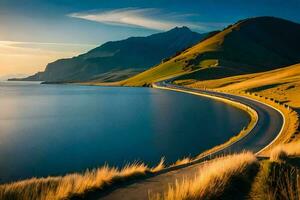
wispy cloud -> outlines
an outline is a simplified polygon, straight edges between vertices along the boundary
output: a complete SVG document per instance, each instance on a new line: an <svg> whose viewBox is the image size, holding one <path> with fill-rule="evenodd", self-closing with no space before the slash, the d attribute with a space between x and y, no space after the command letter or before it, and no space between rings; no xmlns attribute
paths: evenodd
<svg viewBox="0 0 300 200"><path fill-rule="evenodd" d="M206 31L222 27L226 25L223 23L199 23L189 19L196 15L192 13L184 14L174 13L170 13L162 12L162 10L153 8L121 8L123 9L118 9L102 11L94 11L74 13L67 15L70 17L88 20L106 24L119 26L138 27L149 29L158 30L167 30L172 28L176 26L187 26L194 29L202 31Z"/></svg>

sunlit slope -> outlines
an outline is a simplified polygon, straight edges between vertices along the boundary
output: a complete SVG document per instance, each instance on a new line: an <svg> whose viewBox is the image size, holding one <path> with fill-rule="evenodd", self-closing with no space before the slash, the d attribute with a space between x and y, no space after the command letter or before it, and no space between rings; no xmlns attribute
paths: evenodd
<svg viewBox="0 0 300 200"><path fill-rule="evenodd" d="M294 107L300 108L300 64L296 64L291 66L266 72L257 73L245 75L234 76L215 80L198 81L188 86L202 88L204 87L209 88L217 88L223 90L246 91L254 92L262 95L268 97L276 99L280 101L288 104Z"/></svg>
<svg viewBox="0 0 300 200"><path fill-rule="evenodd" d="M198 73L199 77L194 77L202 80L209 79L227 77L225 76L265 71L270 70L300 62L300 25L289 21L272 17L260 17L243 20L212 36L201 42L177 56L172 58L168 61L154 67L122 82L123 85L136 86L147 84L172 76L189 72L200 69Z"/></svg>

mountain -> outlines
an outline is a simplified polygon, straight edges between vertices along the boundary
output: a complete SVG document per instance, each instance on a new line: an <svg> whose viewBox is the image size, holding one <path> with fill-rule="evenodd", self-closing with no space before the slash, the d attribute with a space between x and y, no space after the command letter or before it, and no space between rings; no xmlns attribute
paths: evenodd
<svg viewBox="0 0 300 200"><path fill-rule="evenodd" d="M166 78L195 71L192 75L186 75L186 78L191 78L201 80L220 78L228 76L249 73L266 71L294 64L300 62L300 25L290 21L273 17L257 17L240 21L224 29L223 31L215 33L203 40L196 45L186 50L179 55L159 65L122 82L119 84L126 85L137 86L150 84L152 82Z"/></svg>
<svg viewBox="0 0 300 200"><path fill-rule="evenodd" d="M119 41L108 42L84 54L68 59L61 59L47 65L44 72L40 72L23 80L34 80L52 82L57 82L64 81L71 82L92 80L103 81L114 81L127 78L161 62L163 59L171 56L177 52L181 51L199 42L207 34L200 34L192 31L186 27L177 27L169 31L151 35L147 37L133 37Z"/></svg>

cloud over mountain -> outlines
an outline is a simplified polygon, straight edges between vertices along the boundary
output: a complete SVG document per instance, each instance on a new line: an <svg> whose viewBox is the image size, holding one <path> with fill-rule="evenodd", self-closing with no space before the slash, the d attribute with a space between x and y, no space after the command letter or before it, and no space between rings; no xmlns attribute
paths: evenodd
<svg viewBox="0 0 300 200"><path fill-rule="evenodd" d="M120 26L135 27L139 27L148 29L159 30L168 30L176 26L187 26L194 29L202 31L207 31L214 28L220 28L226 25L223 23L204 23L194 22L191 18L195 14L188 14L170 13L162 12L162 10L154 8L124 8L120 9L117 9L101 11L94 11L84 12L72 13L68 15L70 17L88 20L110 25Z"/></svg>

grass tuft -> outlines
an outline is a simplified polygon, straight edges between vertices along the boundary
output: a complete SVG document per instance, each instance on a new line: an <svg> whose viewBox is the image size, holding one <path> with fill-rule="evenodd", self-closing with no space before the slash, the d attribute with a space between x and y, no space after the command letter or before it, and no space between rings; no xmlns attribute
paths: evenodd
<svg viewBox="0 0 300 200"><path fill-rule="evenodd" d="M273 161L281 161L287 159L288 157L299 156L300 156L300 141L295 141L297 142L293 142L285 144L279 145L275 147L271 150L270 156L270 160Z"/></svg>
<svg viewBox="0 0 300 200"><path fill-rule="evenodd" d="M156 166L152 168L151 167L151 172L155 172L153 173L160 171L166 167L165 164L165 159L163 156L160 161L157 166Z"/></svg>
<svg viewBox="0 0 300 200"><path fill-rule="evenodd" d="M193 159L189 157L185 157L181 159L178 159L175 163L170 166L172 167L173 166L177 166L187 164L193 161Z"/></svg>
<svg viewBox="0 0 300 200"><path fill-rule="evenodd" d="M272 150L271 151L270 156L270 160L274 162L280 162L286 160L288 156L287 152L285 151L282 145L280 145L276 147Z"/></svg>

